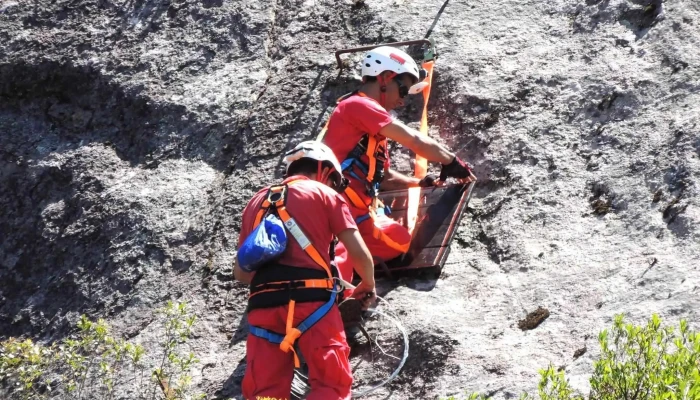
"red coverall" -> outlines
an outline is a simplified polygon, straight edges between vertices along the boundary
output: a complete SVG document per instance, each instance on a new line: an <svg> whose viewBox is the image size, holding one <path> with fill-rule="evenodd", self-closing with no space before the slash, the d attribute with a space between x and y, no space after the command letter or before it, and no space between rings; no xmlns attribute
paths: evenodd
<svg viewBox="0 0 700 400"><path fill-rule="evenodd" d="M350 400L353 380L349 360L349 347L347 343L342 320L337 305L297 340L301 353L308 365L310 391L307 400ZM321 249L327 249L333 237L344 230L357 227L343 198L328 186L302 176L293 176L283 182L303 180L288 186L287 210L329 264L329 254ZM284 353L279 346L249 333L247 340L247 365L242 385L244 399L248 400L275 399L289 399L294 365L292 352ZM288 305L250 310L248 317L248 324L283 334L285 333ZM286 250L278 262L285 265L321 269L298 244L290 233ZM267 193L267 188L258 192L250 201L243 212L242 227L238 242L239 247L252 231L256 215ZM324 302L296 303L294 314L294 327L325 303ZM290 280L295 278L290 272Z"/></svg>
<svg viewBox="0 0 700 400"><path fill-rule="evenodd" d="M323 141L331 148L338 159L343 162L365 134L373 135L378 141L386 139L378 132L385 126L393 121L393 117L375 100L361 95L352 95L339 103L331 115ZM372 233L376 227L391 240L400 245L408 245L411 240L411 234L403 225L386 216L380 215L374 220L368 219L358 223L359 230L372 256L387 261L399 256L402 252L391 247L385 242L374 237ZM336 261L340 274L346 281L351 282L353 274L353 267L349 262L346 251L340 243L336 248ZM345 173L350 182L350 186L364 200L369 201L365 186L366 181L357 179ZM365 207L354 207L352 201L347 201L354 219L369 213ZM388 169L390 165L388 150L384 154L386 161L384 168Z"/></svg>

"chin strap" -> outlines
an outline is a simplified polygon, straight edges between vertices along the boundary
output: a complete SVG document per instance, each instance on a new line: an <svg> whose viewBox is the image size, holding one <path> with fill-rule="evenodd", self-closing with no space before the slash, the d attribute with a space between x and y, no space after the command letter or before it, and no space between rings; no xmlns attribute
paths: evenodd
<svg viewBox="0 0 700 400"><path fill-rule="evenodd" d="M386 101L386 97L387 83L392 79L398 75L392 71L386 78L381 75L377 75L377 80L380 85L380 105L386 109L387 109Z"/></svg>

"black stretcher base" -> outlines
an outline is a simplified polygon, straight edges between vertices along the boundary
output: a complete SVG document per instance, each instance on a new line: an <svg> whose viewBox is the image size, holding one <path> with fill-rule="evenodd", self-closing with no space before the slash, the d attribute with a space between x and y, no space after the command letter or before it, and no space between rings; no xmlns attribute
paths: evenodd
<svg viewBox="0 0 700 400"><path fill-rule="evenodd" d="M443 267L449 254L454 235L468 204L474 183L468 184L457 184L440 187L421 189L418 216L409 251L402 256L385 262L385 266L377 266L375 270L378 276L396 271L423 270L430 270L439 274ZM405 218L407 210L408 190L397 190L393 191L382 192L379 196L382 202L390 207L392 211L390 217L405 225Z"/></svg>

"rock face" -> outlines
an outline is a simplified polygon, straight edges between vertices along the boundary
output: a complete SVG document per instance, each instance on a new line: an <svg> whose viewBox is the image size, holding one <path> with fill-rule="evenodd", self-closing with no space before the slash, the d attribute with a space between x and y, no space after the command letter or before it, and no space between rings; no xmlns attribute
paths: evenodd
<svg viewBox="0 0 700 400"><path fill-rule="evenodd" d="M74 0L34 2L0 0L0 338L20 335L48 341L66 337L80 313L107 318L117 332L156 351L158 338L153 309L169 299L188 300L200 318L191 346L203 361L194 378L197 388L215 398L240 398L240 382L245 366L245 287L232 281L231 272L242 208L256 189L281 177L281 154L303 139L314 138L332 109L334 99L356 85L358 70L351 67L338 76L332 51L340 48L423 37L444 1L384 1L278 0L266 2L246 0ZM412 354L402 375L391 386L393 398L430 398L476 391L507 399L537 387L537 370L551 364L565 367L574 385L584 391L597 350L596 333L610 324L613 314L624 312L638 323L654 312L670 323L686 317L696 329L700 320L700 203L698 193L700 167L700 3L693 0L585 0L502 1L449 2L432 33L440 50L430 108L431 133L475 165L480 179L442 275L436 280L405 279L396 284L383 282L380 289L410 331ZM520 330L517 323L542 306L550 315L533 330ZM409 171L409 151L393 146L398 168ZM406 121L417 121L419 99L400 113ZM359 55L347 57L354 67ZM578 348L590 350L573 357Z"/></svg>

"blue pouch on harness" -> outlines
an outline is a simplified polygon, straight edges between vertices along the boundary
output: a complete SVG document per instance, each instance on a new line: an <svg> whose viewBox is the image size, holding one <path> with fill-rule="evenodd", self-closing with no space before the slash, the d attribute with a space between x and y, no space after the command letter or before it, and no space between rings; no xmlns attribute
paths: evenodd
<svg viewBox="0 0 700 400"><path fill-rule="evenodd" d="M252 272L258 269L262 265L278 257L284 252L287 242L286 232L282 222L275 214L268 214L246 239L241 246L237 253L238 262L241 269L247 272Z"/></svg>

